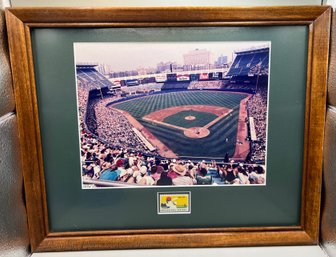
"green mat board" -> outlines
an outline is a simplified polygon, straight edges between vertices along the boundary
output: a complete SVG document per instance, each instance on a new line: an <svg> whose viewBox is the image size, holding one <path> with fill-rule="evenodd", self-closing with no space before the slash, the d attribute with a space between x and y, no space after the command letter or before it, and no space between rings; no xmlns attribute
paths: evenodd
<svg viewBox="0 0 336 257"><path fill-rule="evenodd" d="M298 225L300 221L301 190L306 77L308 28L304 26L266 26L264 27L213 27L191 28L80 28L76 29L64 28L36 28L31 31L36 80L47 196L50 230L54 232L67 231L118 229L227 227L246 226L277 226ZM271 55L269 101L267 164L267 186L194 187L184 188L109 189L81 190L81 176L76 98L76 85L73 42L215 42L235 41L271 41ZM157 215L157 191L191 191L191 215Z"/></svg>

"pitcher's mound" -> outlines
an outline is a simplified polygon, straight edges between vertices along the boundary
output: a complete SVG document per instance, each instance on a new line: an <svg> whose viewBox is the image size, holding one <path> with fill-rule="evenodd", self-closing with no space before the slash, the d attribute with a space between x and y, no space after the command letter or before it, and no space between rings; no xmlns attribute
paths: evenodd
<svg viewBox="0 0 336 257"><path fill-rule="evenodd" d="M199 127L194 127L192 128L191 128L184 130L184 135L190 138L202 138L207 137L210 133L210 132L207 128Z"/></svg>
<svg viewBox="0 0 336 257"><path fill-rule="evenodd" d="M194 116L187 116L186 115L185 120L190 120L188 121L194 120L197 118Z"/></svg>

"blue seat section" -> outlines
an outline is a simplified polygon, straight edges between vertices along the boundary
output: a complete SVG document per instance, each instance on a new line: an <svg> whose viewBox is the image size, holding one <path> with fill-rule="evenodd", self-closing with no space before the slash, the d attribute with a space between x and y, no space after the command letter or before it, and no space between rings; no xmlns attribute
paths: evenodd
<svg viewBox="0 0 336 257"><path fill-rule="evenodd" d="M106 78L93 67L95 66L90 67L86 67L78 66L76 67L77 75L77 79L81 82L83 86L90 90L95 89L104 88L109 87L114 85Z"/></svg>
<svg viewBox="0 0 336 257"><path fill-rule="evenodd" d="M264 75L268 74L269 58L269 48L261 48L263 49L244 51L240 52L236 52L236 56L226 76L247 76L260 75Z"/></svg>

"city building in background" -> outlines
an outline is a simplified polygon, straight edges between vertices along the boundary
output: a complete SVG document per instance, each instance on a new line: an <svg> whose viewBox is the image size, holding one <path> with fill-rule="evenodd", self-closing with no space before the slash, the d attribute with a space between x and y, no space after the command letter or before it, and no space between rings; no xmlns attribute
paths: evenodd
<svg viewBox="0 0 336 257"><path fill-rule="evenodd" d="M205 49L194 49L196 50L192 50L187 53L183 55L184 62L184 66L186 70L195 70L211 68L213 64L213 55L209 50Z"/></svg>

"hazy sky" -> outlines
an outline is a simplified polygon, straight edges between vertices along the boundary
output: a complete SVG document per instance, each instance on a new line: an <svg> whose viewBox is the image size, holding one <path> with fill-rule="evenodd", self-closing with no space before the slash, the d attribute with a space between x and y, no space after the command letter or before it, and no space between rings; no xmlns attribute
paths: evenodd
<svg viewBox="0 0 336 257"><path fill-rule="evenodd" d="M221 54L228 56L229 61L231 61L232 54L234 51L252 47L256 47L263 46L267 44L270 46L270 42L254 42L250 41L248 42L195 42L175 43L171 42L163 43L113 43L74 43L75 57L75 63L81 63L90 62L110 65L114 71L119 71L132 70L141 67L155 67L160 62L165 62L169 61L176 62L179 64L183 64L183 54L185 54L192 50L199 49L206 49L213 53L215 61Z"/></svg>

